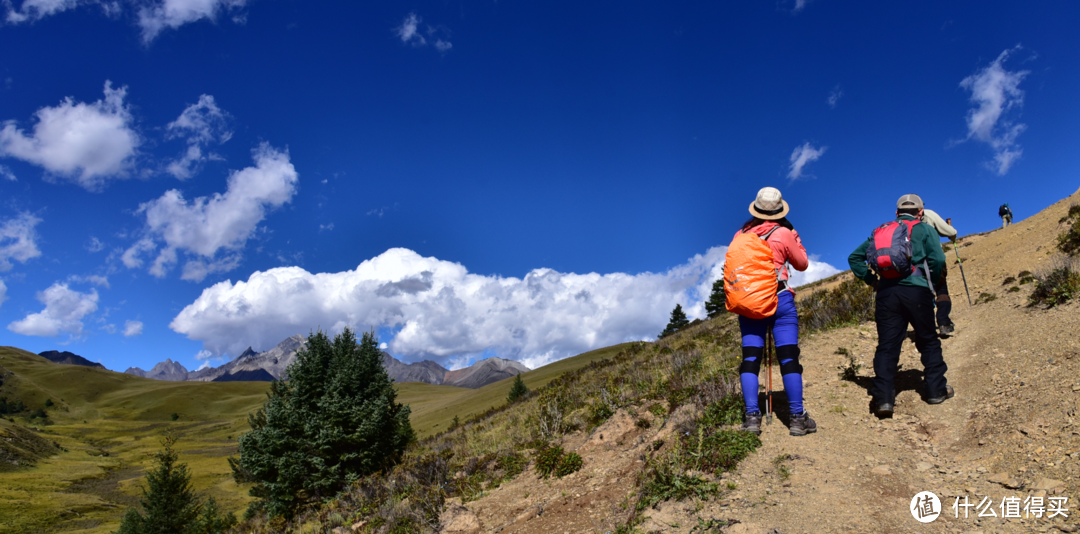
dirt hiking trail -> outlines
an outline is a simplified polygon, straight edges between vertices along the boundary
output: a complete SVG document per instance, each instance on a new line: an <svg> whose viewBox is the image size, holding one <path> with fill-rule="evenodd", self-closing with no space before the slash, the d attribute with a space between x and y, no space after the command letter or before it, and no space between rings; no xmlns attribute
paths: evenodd
<svg viewBox="0 0 1080 534"><path fill-rule="evenodd" d="M957 395L939 406L924 403L919 355L910 339L903 344L895 417L881 420L870 414L868 392L877 333L872 322L802 338L806 407L819 424L818 433L803 437L789 436L784 415L763 427L763 446L720 480L723 492L710 500L667 501L645 511L636 532L818 533L823 532L1075 532L1080 524L1080 342L1080 306L1075 302L1048 310L1026 306L1033 284L1002 284L1024 270L1037 272L1051 263L1055 236L1065 227L1058 223L1072 203L1080 203L1080 191L1033 216L1006 228L962 239L959 248L973 300L984 294L995 296L969 307L954 252L949 250L949 282L957 333L942 340L949 380ZM623 410L589 434L580 433L567 437L561 445L582 455L585 467L566 478L541 480L532 469L474 502L451 504L444 515L443 532L526 533L546 534L614 532L626 517L643 459L656 441L671 433L678 418L693 416L681 410L643 430ZM1067 496L1067 516L1003 518L1003 497ZM917 523L909 510L912 497L920 491L933 491L942 501L942 514L932 523ZM956 498L977 505L989 496L996 517L979 517L979 508L961 509L956 519L952 506ZM839 370L850 362L838 349L845 348L862 367L855 380L841 380ZM773 385L782 390L778 368L774 370ZM775 404L787 406L782 392Z"/></svg>

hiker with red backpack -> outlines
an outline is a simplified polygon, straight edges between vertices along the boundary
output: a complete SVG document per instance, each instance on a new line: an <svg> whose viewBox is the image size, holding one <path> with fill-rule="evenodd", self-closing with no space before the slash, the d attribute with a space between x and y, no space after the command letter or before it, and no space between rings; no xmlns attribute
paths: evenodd
<svg viewBox="0 0 1080 534"><path fill-rule="evenodd" d="M790 408L789 433L796 437L816 432L817 427L803 407L802 367L799 363L798 318L793 291L789 284L788 264L799 271L805 271L810 262L798 234L786 217L790 209L779 190L767 186L760 190L749 209L752 216L735 235L726 255L724 267L724 281L727 310L739 314L743 359L740 369L740 377L746 408L743 429L760 435L762 416L758 403L759 372L765 355L767 331L772 328L775 350Z"/></svg>
<svg viewBox="0 0 1080 534"><path fill-rule="evenodd" d="M926 387L926 403L939 404L954 396L955 392L945 379L947 368L942 355L941 343L936 333L934 310L934 284L940 276L946 260L940 244L940 236L931 226L921 221L924 206L920 197L909 193L898 200L895 221L881 225L849 257L849 264L854 275L876 289L875 318L878 334L878 343L874 358L875 375L871 391L875 413L882 418L893 416L895 401L894 383L903 341L909 324L914 328L916 348L920 351Z"/></svg>

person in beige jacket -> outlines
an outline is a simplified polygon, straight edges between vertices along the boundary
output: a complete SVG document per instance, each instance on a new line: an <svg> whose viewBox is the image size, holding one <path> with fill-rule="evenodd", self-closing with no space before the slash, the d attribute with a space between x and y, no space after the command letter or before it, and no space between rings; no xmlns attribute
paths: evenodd
<svg viewBox="0 0 1080 534"><path fill-rule="evenodd" d="M953 333L955 326L949 316L951 309L951 301L947 284L947 269L944 265L935 288L937 310L936 315L939 333L946 335ZM947 238L955 244L957 236L957 230L931 209L923 209L922 221L935 229L941 237Z"/></svg>

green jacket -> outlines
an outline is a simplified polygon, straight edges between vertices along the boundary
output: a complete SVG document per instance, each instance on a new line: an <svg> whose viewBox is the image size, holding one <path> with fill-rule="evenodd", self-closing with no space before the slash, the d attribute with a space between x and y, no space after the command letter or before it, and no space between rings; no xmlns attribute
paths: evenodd
<svg viewBox="0 0 1080 534"><path fill-rule="evenodd" d="M911 238L912 248L912 265L921 266L925 260L931 271L932 280L936 282L939 277L946 260L945 256L940 245L940 235L931 226L921 222L913 226ZM877 277L869 268L866 262L866 252L871 242L870 237L850 254L848 259L850 267L855 276L872 286L878 283ZM884 279L880 281L881 286L900 285L922 287L928 287L927 282L921 277L909 276L901 279ZM906 220L915 220L915 216L905 215L898 216L897 221Z"/></svg>

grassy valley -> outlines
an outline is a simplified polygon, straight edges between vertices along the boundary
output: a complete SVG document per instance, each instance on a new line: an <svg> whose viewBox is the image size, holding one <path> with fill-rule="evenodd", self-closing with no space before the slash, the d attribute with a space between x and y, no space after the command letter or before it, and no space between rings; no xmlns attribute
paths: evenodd
<svg viewBox="0 0 1080 534"><path fill-rule="evenodd" d="M248 430L247 414L255 411L263 404L268 386L263 382L162 382L90 367L54 364L34 354L12 347L0 347L0 374L6 375L0 396L21 400L29 410L0 420L0 443L6 444L0 456L0 532L72 532L103 533L115 531L126 508L135 504L145 468L151 464L149 455L160 450L160 438L168 431L181 438L176 446L182 462L189 464L196 490L214 497L225 510L242 513L249 501L246 488L235 485L226 458L237 454L237 436ZM456 416L463 420L504 403L512 378L476 390L411 382L399 385L399 401L412 406L412 423L421 439L442 430ZM558 376L618 352L618 346L578 355L522 375L529 388L540 387ZM48 419L29 418L30 411L41 408L48 414ZM43 408L50 399L54 405Z"/></svg>

